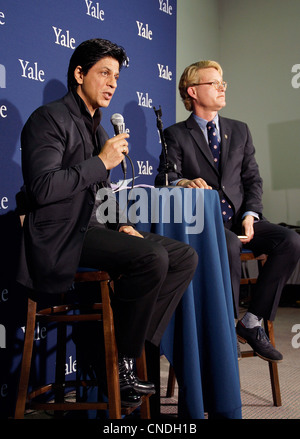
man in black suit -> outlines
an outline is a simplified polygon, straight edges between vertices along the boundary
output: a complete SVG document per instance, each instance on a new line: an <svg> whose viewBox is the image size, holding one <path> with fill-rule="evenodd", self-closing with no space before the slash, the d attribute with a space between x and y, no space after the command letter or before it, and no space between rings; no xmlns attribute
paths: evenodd
<svg viewBox="0 0 300 439"><path fill-rule="evenodd" d="M228 85L223 80L222 66L213 61L199 61L186 68L181 77L179 84L179 90L186 109L192 113L188 119L167 128L164 132L169 162L177 166L169 172L169 183L188 188L216 189L219 193L227 244L236 316L238 311L241 271L240 254L242 247L252 250L255 255L267 254L268 258L258 279L255 292L248 311L237 324L237 334L240 341L249 343L262 359L276 362L282 359L281 353L274 349L261 326L262 318L274 320L282 290L300 257L300 236L293 231L268 222L262 215L262 181L254 155L255 151L249 129L245 123L219 116L218 111L225 106L225 92ZM165 160L162 153L160 160L159 172L155 181L156 185L163 185L165 180Z"/></svg>
<svg viewBox="0 0 300 439"><path fill-rule="evenodd" d="M116 203L111 194L109 178L109 171L120 163L128 152L127 132L110 138L100 124L101 116L100 107L108 107L116 89L121 67L128 60L124 49L106 40L93 39L84 42L76 48L70 60L68 72L68 94L61 99L38 108L27 121L21 134L22 154L22 168L29 208L24 221L24 240L18 280L24 285L40 293L55 293L67 291L71 286L78 266L91 267L109 272L114 281L114 293L112 299L119 358L121 397L123 405L135 406L141 404L141 393L154 392L153 383L140 381L134 374L132 358L140 357L146 339L157 346L176 307L193 276L198 261L196 251L186 244L153 234L138 232L130 224L110 223L110 219L100 215L101 209L96 195L99 191L108 190L113 210Z"/></svg>

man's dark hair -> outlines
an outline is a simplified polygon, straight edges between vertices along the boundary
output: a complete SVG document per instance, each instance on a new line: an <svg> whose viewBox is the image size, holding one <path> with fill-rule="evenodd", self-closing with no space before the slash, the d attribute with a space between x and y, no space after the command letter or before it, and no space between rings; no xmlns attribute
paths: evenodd
<svg viewBox="0 0 300 439"><path fill-rule="evenodd" d="M91 39L81 43L75 50L71 58L69 63L68 74L68 90L75 90L78 85L76 80L74 77L74 72L77 66L81 66L83 74L86 75L91 67L95 64L101 59L105 57L111 57L117 60L121 69L123 63L128 62L128 59L125 51L123 47L117 45L108 40L102 39Z"/></svg>

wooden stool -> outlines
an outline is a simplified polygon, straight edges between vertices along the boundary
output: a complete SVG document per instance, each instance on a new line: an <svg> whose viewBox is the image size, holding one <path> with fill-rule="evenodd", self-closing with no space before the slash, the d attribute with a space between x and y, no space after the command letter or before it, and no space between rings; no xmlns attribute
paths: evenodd
<svg viewBox="0 0 300 439"><path fill-rule="evenodd" d="M101 289L101 303L92 304L89 309L84 308L84 313L69 314L70 311L80 311L80 306L72 305L60 305L47 308L37 312L37 303L29 297L28 302L27 319L20 378L14 419L23 419L26 405L37 410L53 410L57 412L76 410L108 410L110 419L120 419L123 414L130 414L136 407L125 408L121 407L117 348L115 338L113 315L110 303L109 286L110 278L107 272L90 270L88 271L78 271L75 277L75 282L99 282ZM65 381L66 341L66 323L92 321L103 321L108 402L65 402L65 388L70 387L97 385L94 381ZM28 394L28 388L33 348L35 325L40 320L48 322L55 322L59 323L57 331L56 372L55 382L39 387ZM137 374L141 380L147 380L147 375L145 351L136 362ZM141 418L150 419L149 395L143 395L140 410ZM54 392L54 402L36 402L35 398L51 390Z"/></svg>
<svg viewBox="0 0 300 439"><path fill-rule="evenodd" d="M275 406L280 406L282 405L279 379L277 363L268 362L269 366L269 370L272 390L273 402ZM258 270L260 271L267 259L267 255L262 255L255 257L253 253L249 250L243 250L241 254L241 263L246 265L247 261L254 260L258 261ZM275 348L275 338L274 333L273 322L266 319L264 319L264 329L272 344ZM250 278L247 267L245 267L244 276L241 280L241 285L245 284L250 285L256 283L257 278ZM255 353L252 349L247 351L241 351L241 357L252 357L257 355Z"/></svg>
<svg viewBox="0 0 300 439"><path fill-rule="evenodd" d="M259 273L260 271L267 259L267 256L263 254L257 257L255 257L253 253L249 250L243 249L241 253L242 275L240 283L242 285L248 285L255 284L257 279L256 277L250 277L249 271L247 265L247 261L254 260L256 260L258 264L258 269Z"/></svg>

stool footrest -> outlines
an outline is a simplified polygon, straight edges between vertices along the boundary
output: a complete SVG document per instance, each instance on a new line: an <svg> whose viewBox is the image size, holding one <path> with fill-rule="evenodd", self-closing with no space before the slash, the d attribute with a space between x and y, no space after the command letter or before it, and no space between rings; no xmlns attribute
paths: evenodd
<svg viewBox="0 0 300 439"><path fill-rule="evenodd" d="M90 387L99 385L96 380L84 380L82 381L70 380L61 384L51 383L40 387L36 389L28 395L27 408L41 410L67 411L70 410L109 410L109 402L84 402L70 401L66 402L64 399L60 402L56 402L53 400L46 402L40 402L34 401L34 399L48 392L53 391L53 392L70 387ZM127 415L133 412L138 407L121 407L121 411L123 415ZM152 394L148 394L142 395L142 403L149 399ZM67 392L63 397L64 398L70 396Z"/></svg>
<svg viewBox="0 0 300 439"><path fill-rule="evenodd" d="M30 407L33 409L44 410L67 411L72 410L106 410L108 409L108 405L107 403L87 402L82 403L76 402L68 402L58 403L52 402L54 403L32 403Z"/></svg>
<svg viewBox="0 0 300 439"><path fill-rule="evenodd" d="M49 307L41 310L36 313L36 318L40 320L51 322L67 322L86 321L103 320L103 308L102 303L95 303L90 305L70 304L60 305ZM73 311L80 311L80 314L65 314Z"/></svg>
<svg viewBox="0 0 300 439"><path fill-rule="evenodd" d="M246 350L248 351L241 351L241 357L244 358L257 356L257 355L254 351L250 350Z"/></svg>

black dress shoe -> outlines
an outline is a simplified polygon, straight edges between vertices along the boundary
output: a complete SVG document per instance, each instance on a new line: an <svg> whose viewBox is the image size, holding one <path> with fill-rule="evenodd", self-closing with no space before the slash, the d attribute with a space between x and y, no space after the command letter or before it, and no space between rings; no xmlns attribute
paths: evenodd
<svg viewBox="0 0 300 439"><path fill-rule="evenodd" d="M155 386L152 382L140 380L135 374L134 359L132 358L127 358L128 362L128 368L130 380L133 387L137 392L144 394L155 394Z"/></svg>
<svg viewBox="0 0 300 439"><path fill-rule="evenodd" d="M252 348L255 353L261 358L267 361L274 362L278 362L282 361L283 357L281 353L274 348L266 334L264 330L261 326L257 326L253 328L246 328L239 320L236 326L236 330L238 339L241 343L248 343Z"/></svg>
<svg viewBox="0 0 300 439"><path fill-rule="evenodd" d="M134 388L131 382L128 371L127 359L123 358L119 358L118 365L119 363L119 377L120 389L121 405L128 407L137 407L142 404L141 396Z"/></svg>
<svg viewBox="0 0 300 439"><path fill-rule="evenodd" d="M126 407L137 407L141 405L142 403L141 397L131 386L130 388L120 389L121 406Z"/></svg>

